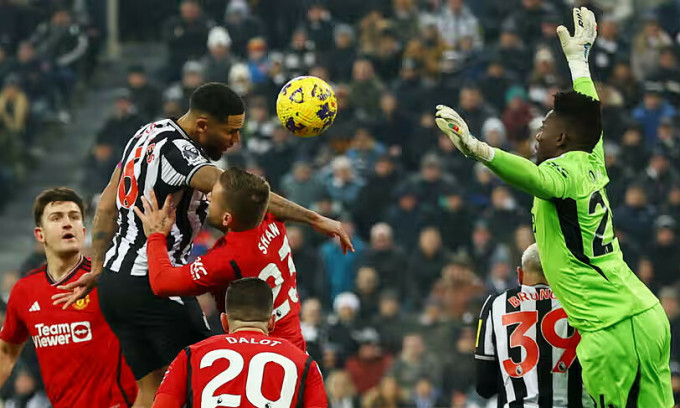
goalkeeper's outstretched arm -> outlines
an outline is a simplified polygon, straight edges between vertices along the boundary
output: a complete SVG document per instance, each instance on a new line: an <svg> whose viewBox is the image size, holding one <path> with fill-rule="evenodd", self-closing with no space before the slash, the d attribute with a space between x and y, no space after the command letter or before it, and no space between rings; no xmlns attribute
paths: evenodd
<svg viewBox="0 0 680 408"><path fill-rule="evenodd" d="M482 162L504 181L538 198L546 199L563 197L567 187L566 172L555 163L549 161L543 166L539 166L524 158L490 146L470 135L466 123L453 109L439 104L437 107L436 122L438 126L452 141L459 151L467 156ZM596 24L594 14L583 6L573 10L575 30L574 36L570 36L568 30L563 26L558 27L557 32L572 75L574 90L595 99L599 98L589 73L588 55L596 36ZM601 138L595 149L596 154L602 154L602 143Z"/></svg>

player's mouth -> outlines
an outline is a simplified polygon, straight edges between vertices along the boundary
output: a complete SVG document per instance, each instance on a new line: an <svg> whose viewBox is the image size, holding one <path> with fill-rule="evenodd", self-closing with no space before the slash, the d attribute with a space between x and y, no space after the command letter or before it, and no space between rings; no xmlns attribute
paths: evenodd
<svg viewBox="0 0 680 408"><path fill-rule="evenodd" d="M71 240L76 238L74 234L70 233L67 233L62 236L62 239L67 240Z"/></svg>

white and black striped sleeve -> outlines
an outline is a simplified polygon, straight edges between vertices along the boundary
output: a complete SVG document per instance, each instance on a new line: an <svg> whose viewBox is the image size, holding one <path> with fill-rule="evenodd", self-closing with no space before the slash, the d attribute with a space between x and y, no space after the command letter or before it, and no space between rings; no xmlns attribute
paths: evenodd
<svg viewBox="0 0 680 408"><path fill-rule="evenodd" d="M492 307L496 296L492 295L487 298L480 313L477 336L476 340L475 359L484 360L492 361L496 359L496 351L494 337Z"/></svg>
<svg viewBox="0 0 680 408"><path fill-rule="evenodd" d="M190 181L196 171L202 167L211 164L208 160L191 141L184 139L175 139L170 141L161 149L161 178L166 184L179 187L189 186Z"/></svg>

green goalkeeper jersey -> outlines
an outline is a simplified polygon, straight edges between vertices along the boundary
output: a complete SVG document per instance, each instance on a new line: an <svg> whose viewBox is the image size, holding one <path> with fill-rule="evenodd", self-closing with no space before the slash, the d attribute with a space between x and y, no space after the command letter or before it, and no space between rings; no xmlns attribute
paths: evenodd
<svg viewBox="0 0 680 408"><path fill-rule="evenodd" d="M547 160L538 166L523 158L496 149L494 159L487 165L499 176L509 183L535 196L532 211L533 227L545 275L551 287L567 313L570 325L582 331L590 331L602 329L644 311L657 304L658 300L624 262L618 241L614 234L612 215L605 188L609 181L605 165L603 147L601 138L592 152L572 151L555 158ZM578 78L574 83L574 89L583 94L598 98L591 78Z"/></svg>

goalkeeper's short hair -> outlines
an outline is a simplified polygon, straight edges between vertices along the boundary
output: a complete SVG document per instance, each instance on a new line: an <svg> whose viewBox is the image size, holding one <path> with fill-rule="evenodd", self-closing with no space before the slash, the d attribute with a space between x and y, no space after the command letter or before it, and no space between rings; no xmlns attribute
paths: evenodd
<svg viewBox="0 0 680 408"><path fill-rule="evenodd" d="M558 92L554 98L554 112L559 118L563 120L567 128L567 134L576 137L572 139L578 150L583 150L591 152L600 139L602 131L601 105L599 101L588 96L572 90Z"/></svg>

